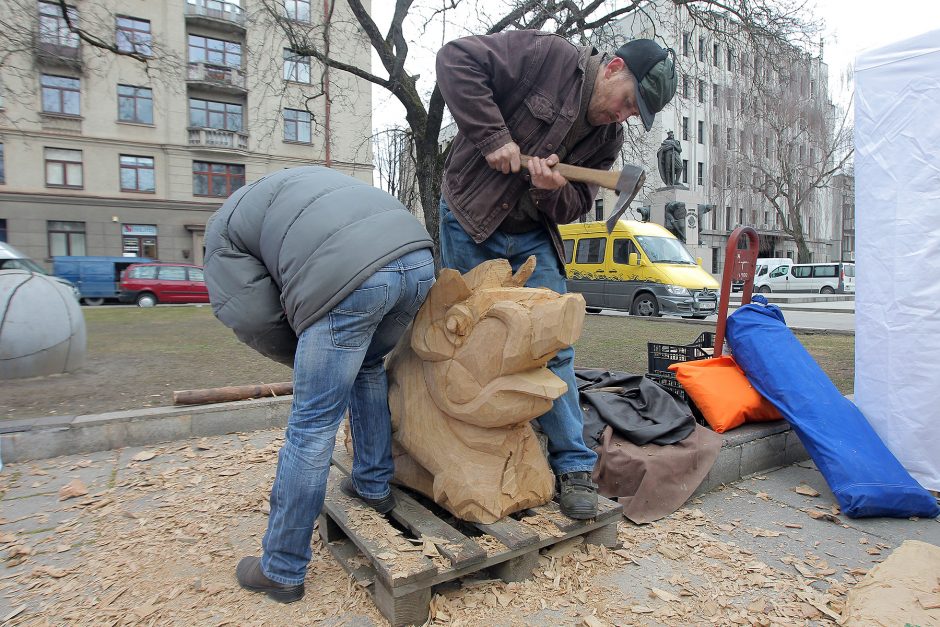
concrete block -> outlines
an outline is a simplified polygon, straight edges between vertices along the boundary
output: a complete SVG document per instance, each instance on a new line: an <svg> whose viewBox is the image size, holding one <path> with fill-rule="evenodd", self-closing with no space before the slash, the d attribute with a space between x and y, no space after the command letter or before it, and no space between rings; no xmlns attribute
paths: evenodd
<svg viewBox="0 0 940 627"><path fill-rule="evenodd" d="M742 448L738 446L727 448L722 448L717 459L709 472L703 481L693 494L698 495L712 490L723 484L731 483L740 479L741 475L740 469Z"/></svg>
<svg viewBox="0 0 940 627"><path fill-rule="evenodd" d="M133 420L124 423L126 436L123 446L146 446L158 443L186 439L192 436L191 418L188 414L180 416L150 417L144 419Z"/></svg>
<svg viewBox="0 0 940 627"><path fill-rule="evenodd" d="M10 420L0 421L0 433L10 433L20 431L27 431L33 429L67 426L76 416L45 416L47 417Z"/></svg>
<svg viewBox="0 0 940 627"><path fill-rule="evenodd" d="M745 443L741 448L742 452L740 471L742 477L776 468L785 465L786 433L777 433L771 436Z"/></svg>
<svg viewBox="0 0 940 627"><path fill-rule="evenodd" d="M796 433L791 430L786 433L785 450L785 456L784 463L787 465L804 460L809 459L809 455Z"/></svg>

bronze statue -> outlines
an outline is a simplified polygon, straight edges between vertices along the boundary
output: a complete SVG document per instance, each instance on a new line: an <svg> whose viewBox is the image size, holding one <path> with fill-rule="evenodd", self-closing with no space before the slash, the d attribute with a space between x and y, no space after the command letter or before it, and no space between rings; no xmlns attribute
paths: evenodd
<svg viewBox="0 0 940 627"><path fill-rule="evenodd" d="M660 175L664 183L668 186L676 186L681 184L682 163L681 154L682 149L679 141L675 139L673 131L668 131L667 136L663 141L657 152L657 161Z"/></svg>
<svg viewBox="0 0 940 627"><path fill-rule="evenodd" d="M673 201L665 204L665 214L664 227L674 234L682 243L686 243L686 226L685 222L687 215L687 210L684 202Z"/></svg>

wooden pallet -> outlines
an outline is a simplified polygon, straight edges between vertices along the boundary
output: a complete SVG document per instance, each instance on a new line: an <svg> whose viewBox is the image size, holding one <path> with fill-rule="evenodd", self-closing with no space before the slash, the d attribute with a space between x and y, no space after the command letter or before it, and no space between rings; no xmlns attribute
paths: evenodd
<svg viewBox="0 0 940 627"><path fill-rule="evenodd" d="M617 545L617 525L622 514L622 505L599 496L598 516L593 520L577 521L564 516L555 502L522 512L521 520L506 517L492 524L449 522L441 517L453 519L441 509L437 515L404 490L392 487L397 503L390 516L401 528L355 499L349 498L339 490L339 481L351 470L351 458L339 445L335 451L323 511L319 523L320 536L333 555L356 580L366 584L375 604L393 627L425 623L434 586L486 568L506 582L527 580L538 563L539 550L581 536L586 543L612 547Z"/></svg>

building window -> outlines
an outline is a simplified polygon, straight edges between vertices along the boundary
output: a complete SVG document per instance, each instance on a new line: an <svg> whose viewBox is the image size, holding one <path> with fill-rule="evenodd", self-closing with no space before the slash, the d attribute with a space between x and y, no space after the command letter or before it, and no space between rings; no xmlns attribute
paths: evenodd
<svg viewBox="0 0 940 627"><path fill-rule="evenodd" d="M80 80L74 78L50 75L41 75L42 107L43 112L67 115L80 115Z"/></svg>
<svg viewBox="0 0 940 627"><path fill-rule="evenodd" d="M730 46L726 51L726 70L733 70L734 65L733 52Z"/></svg>
<svg viewBox="0 0 940 627"><path fill-rule="evenodd" d="M311 79L310 57L297 54L289 49L283 49L283 56L284 61L283 72L283 80L309 84Z"/></svg>
<svg viewBox="0 0 940 627"><path fill-rule="evenodd" d="M682 90L684 98L691 98L691 81L690 77L686 75L687 76L683 76L683 86Z"/></svg>
<svg viewBox="0 0 940 627"><path fill-rule="evenodd" d="M718 139L719 138L720 138L719 132L719 128L718 124L712 124L712 138L711 140L713 144L717 143Z"/></svg>
<svg viewBox="0 0 940 627"><path fill-rule="evenodd" d="M285 14L288 19L301 22L311 22L311 11L310 0L284 0Z"/></svg>
<svg viewBox="0 0 940 627"><path fill-rule="evenodd" d="M726 148L729 150L733 149L732 130L729 126L726 130Z"/></svg>
<svg viewBox="0 0 940 627"><path fill-rule="evenodd" d="M730 189L732 185L732 169L730 166L726 166L725 171L725 183L726 187Z"/></svg>
<svg viewBox="0 0 940 627"><path fill-rule="evenodd" d="M154 159L150 157L126 155L119 155L121 191L130 192L155 192L155 184Z"/></svg>
<svg viewBox="0 0 940 627"><path fill-rule="evenodd" d="M704 121L698 121L697 126L697 140L699 144L704 144L704 131L705 125Z"/></svg>
<svg viewBox="0 0 940 627"><path fill-rule="evenodd" d="M40 43L69 48L77 48L79 44L79 36L70 30L67 22L58 4L50 2L39 2L39 29L38 34ZM73 25L78 25L78 15L75 7L68 7L68 16Z"/></svg>
<svg viewBox="0 0 940 627"><path fill-rule="evenodd" d="M226 197L245 184L245 169L243 165L233 164L213 163L193 161L193 176L194 196Z"/></svg>
<svg viewBox="0 0 940 627"><path fill-rule="evenodd" d="M800 144L799 149L799 163L802 163L801 164L805 162L805 146Z"/></svg>
<svg viewBox="0 0 940 627"><path fill-rule="evenodd" d="M744 94L743 93L740 97L740 113L745 113L746 107L746 99Z"/></svg>
<svg viewBox="0 0 940 627"><path fill-rule="evenodd" d="M688 184L688 160L683 160L682 165L682 179L684 184Z"/></svg>
<svg viewBox="0 0 940 627"><path fill-rule="evenodd" d="M284 109L284 140L295 142L310 143L312 139L311 126L312 118L311 114L307 111L291 109Z"/></svg>
<svg viewBox="0 0 940 627"><path fill-rule="evenodd" d="M83 180L82 151L53 148L45 148L44 152L45 162L45 181L47 187L83 188Z"/></svg>
<svg viewBox="0 0 940 627"><path fill-rule="evenodd" d="M712 84L713 100L713 104L716 108L720 107L720 88L718 84Z"/></svg>
<svg viewBox="0 0 940 627"><path fill-rule="evenodd" d="M765 137L765 158L770 158L771 145L771 141L769 137Z"/></svg>
<svg viewBox="0 0 940 627"><path fill-rule="evenodd" d="M242 64L241 53L241 45L237 43L189 34L188 43L189 63L204 63L212 65L240 68Z"/></svg>
<svg viewBox="0 0 940 627"><path fill-rule="evenodd" d="M1 218L0 221L0 242L8 242L7 229L7 222L5 218Z"/></svg>
<svg viewBox="0 0 940 627"><path fill-rule="evenodd" d="M152 55L152 37L150 21L130 17L118 16L116 20L116 41L119 52L132 53L148 57Z"/></svg>
<svg viewBox="0 0 940 627"><path fill-rule="evenodd" d="M682 139L688 142L689 136L689 117L682 117Z"/></svg>
<svg viewBox="0 0 940 627"><path fill-rule="evenodd" d="M716 67L720 67L720 61L719 44L715 43L712 47L712 62Z"/></svg>
<svg viewBox="0 0 940 627"><path fill-rule="evenodd" d="M698 79L698 100L701 104L705 102L705 84L704 80Z"/></svg>
<svg viewBox="0 0 940 627"><path fill-rule="evenodd" d="M697 162L697 183L700 187L704 185L704 162Z"/></svg>
<svg viewBox="0 0 940 627"><path fill-rule="evenodd" d="M189 102L190 108L190 126L196 128L206 128L226 130L237 132L243 131L243 105L190 98Z"/></svg>
<svg viewBox="0 0 940 627"><path fill-rule="evenodd" d="M683 36L683 55L687 57L691 55L691 40L692 36L691 32L685 32Z"/></svg>
<svg viewBox="0 0 940 627"><path fill-rule="evenodd" d="M742 129L740 132L740 138L739 149L742 154L746 154L746 150L748 146L746 139L746 132Z"/></svg>
<svg viewBox="0 0 940 627"><path fill-rule="evenodd" d="M725 225L727 230L731 232L733 224L732 213L732 209L730 206L726 206L725 215Z"/></svg>
<svg viewBox="0 0 940 627"><path fill-rule="evenodd" d="M745 211L743 207L740 207L738 213L738 224L742 226L745 222L744 215L745 215Z"/></svg>
<svg viewBox="0 0 940 627"><path fill-rule="evenodd" d="M48 244L50 257L75 255L80 256L86 255L85 237L85 223L72 221L47 221Z"/></svg>
<svg viewBox="0 0 940 627"><path fill-rule="evenodd" d="M600 221L604 220L604 198L597 198L595 201L595 220Z"/></svg>
<svg viewBox="0 0 940 627"><path fill-rule="evenodd" d="M5 159L4 144L0 142L0 184L5 184Z"/></svg>
<svg viewBox="0 0 940 627"><path fill-rule="evenodd" d="M701 62L705 62L706 51L706 47L705 38L701 35L698 39L698 60Z"/></svg>
<svg viewBox="0 0 940 627"><path fill-rule="evenodd" d="M152 90L148 88L125 85L118 85L118 93L119 121L146 124L153 124L153 97Z"/></svg>

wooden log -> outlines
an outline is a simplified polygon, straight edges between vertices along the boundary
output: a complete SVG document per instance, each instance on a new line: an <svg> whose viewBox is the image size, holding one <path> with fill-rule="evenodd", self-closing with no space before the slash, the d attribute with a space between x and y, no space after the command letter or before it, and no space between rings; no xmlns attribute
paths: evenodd
<svg viewBox="0 0 940 627"><path fill-rule="evenodd" d="M238 386L177 391L173 391L173 401L175 405L183 405L225 402L257 398L283 396L293 394L293 382L282 382L280 383Z"/></svg>

